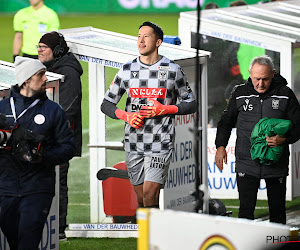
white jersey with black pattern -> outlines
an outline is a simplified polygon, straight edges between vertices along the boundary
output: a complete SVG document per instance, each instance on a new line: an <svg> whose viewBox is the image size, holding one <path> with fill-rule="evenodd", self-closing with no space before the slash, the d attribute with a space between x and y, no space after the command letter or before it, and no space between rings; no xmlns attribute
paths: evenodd
<svg viewBox="0 0 300 250"><path fill-rule="evenodd" d="M115 104L118 103L125 92L127 93L126 112L138 112L143 105L148 105L148 99L154 99L165 105L174 105L179 102L191 102L195 100L194 96L188 83L185 75L180 66L167 58L163 56L155 64L151 65L144 64L137 58L127 63L120 69L105 96L105 99ZM147 119L144 120L144 126L140 129L134 129L129 124L125 123L125 151L130 153L143 154L147 155L164 153L172 148L175 139L174 116L165 115Z"/></svg>

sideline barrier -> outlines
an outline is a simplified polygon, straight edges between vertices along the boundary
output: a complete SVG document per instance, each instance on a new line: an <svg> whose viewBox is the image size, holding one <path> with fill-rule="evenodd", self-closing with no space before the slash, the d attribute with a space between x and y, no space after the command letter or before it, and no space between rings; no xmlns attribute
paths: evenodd
<svg viewBox="0 0 300 250"><path fill-rule="evenodd" d="M130 238L128 237L137 238L138 236L138 227L140 227L136 224L129 224L131 223L121 224L122 223L114 224L107 223L103 224L69 224L69 230L66 231L66 236L68 237L85 238L101 238L105 237L110 238Z"/></svg>
<svg viewBox="0 0 300 250"><path fill-rule="evenodd" d="M156 209L138 209L137 216L139 226L138 245L138 250L158 249L171 250L180 250L185 249L194 250L223 249L234 250L273 249L279 245L275 243L290 241L299 241L298 235L299 229L280 224L265 222L257 222L245 219L240 219L221 216L216 216L168 210L163 211ZM289 243L280 243L284 245Z"/></svg>

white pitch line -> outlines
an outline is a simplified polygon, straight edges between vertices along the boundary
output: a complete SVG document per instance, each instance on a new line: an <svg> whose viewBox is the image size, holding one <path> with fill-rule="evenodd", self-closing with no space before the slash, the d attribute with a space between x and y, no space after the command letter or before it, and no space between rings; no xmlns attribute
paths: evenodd
<svg viewBox="0 0 300 250"><path fill-rule="evenodd" d="M238 206L226 206L226 208L232 208L237 209L240 207ZM255 209L268 209L268 207L262 207L259 206L255 207Z"/></svg>

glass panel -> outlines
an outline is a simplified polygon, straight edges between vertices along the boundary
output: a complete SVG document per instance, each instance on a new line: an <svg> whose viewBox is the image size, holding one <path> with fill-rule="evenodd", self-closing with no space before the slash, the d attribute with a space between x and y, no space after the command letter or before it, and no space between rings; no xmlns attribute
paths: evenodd
<svg viewBox="0 0 300 250"><path fill-rule="evenodd" d="M4 66L0 65L0 82L3 83L14 85L18 83L17 82L15 78L15 75L13 69L10 70L9 68Z"/></svg>
<svg viewBox="0 0 300 250"><path fill-rule="evenodd" d="M280 53L248 45L225 40L205 35L200 35L200 49L212 52L211 58L208 58L208 74L207 78L208 86L208 127L212 128L216 127L222 113L225 108L231 93L232 89L236 84L240 84L246 81L249 77L248 68L253 58L258 56L268 54L274 61L276 70L279 74L280 64L279 62L280 58ZM191 33L191 47L196 48L196 33Z"/></svg>
<svg viewBox="0 0 300 250"><path fill-rule="evenodd" d="M291 10L290 11L284 8L277 6L275 7L269 9L269 10L280 13L292 16L299 17L300 14Z"/></svg>
<svg viewBox="0 0 300 250"><path fill-rule="evenodd" d="M292 22L288 20L282 20L278 19L275 17L268 15L263 15L263 13L258 14L258 13L250 11L242 11L237 13L243 16L247 16L251 17L256 18L259 20L257 21L262 20L272 22L280 24L289 26L291 27L300 28L300 24L295 22Z"/></svg>
<svg viewBox="0 0 300 250"><path fill-rule="evenodd" d="M280 74L280 53L278 52L273 51L269 50L266 50L266 55L268 55L272 58L276 72Z"/></svg>
<svg viewBox="0 0 300 250"><path fill-rule="evenodd" d="M76 34L73 36L69 36L71 38L77 40L95 44L100 45L110 46L113 47L118 47L116 48L127 50L138 53L137 46L131 41L126 41L125 39L121 39L115 36L113 40L111 36L100 34L102 33L88 32L81 32L80 34ZM68 36L69 35L67 33L66 36Z"/></svg>
<svg viewBox="0 0 300 250"><path fill-rule="evenodd" d="M293 38L299 40L300 40L300 36L299 36L282 31L280 31L273 29L270 27L262 27L253 23L250 23L242 22L237 19L229 19L228 17L221 15L211 15L206 18L222 22L223 23L231 24L232 25L241 27L246 28L253 30L260 31L268 33L270 33L284 37Z"/></svg>
<svg viewBox="0 0 300 250"><path fill-rule="evenodd" d="M8 85L13 85L17 84L17 81L15 77L15 73L13 68L4 65L0 65L0 91L10 89L10 86ZM54 87L48 88L46 89L46 93L49 99L51 100L55 100L55 85ZM55 80L57 80L57 78L47 76L48 80L51 82ZM0 96L1 96L0 100L2 100L3 95L5 95L9 93L10 92L4 93L6 94L1 93Z"/></svg>
<svg viewBox="0 0 300 250"><path fill-rule="evenodd" d="M294 92L299 102L300 100L300 43L298 43L297 46L299 48L294 48L293 53L294 70L293 68L294 75Z"/></svg>

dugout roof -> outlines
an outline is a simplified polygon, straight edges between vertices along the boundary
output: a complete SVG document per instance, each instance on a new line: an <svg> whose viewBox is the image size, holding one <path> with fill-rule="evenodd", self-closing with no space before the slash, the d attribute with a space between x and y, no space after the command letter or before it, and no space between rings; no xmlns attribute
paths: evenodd
<svg viewBox="0 0 300 250"><path fill-rule="evenodd" d="M10 90L11 86L17 84L15 77L14 69L15 67L13 63L6 62L0 60L0 97L5 97L9 95ZM49 72L45 72L48 79L47 86L46 84L47 90L47 94L50 99L55 101L58 103L59 100L58 97L59 82L63 82L65 76Z"/></svg>

